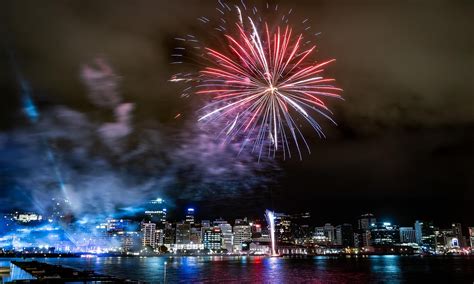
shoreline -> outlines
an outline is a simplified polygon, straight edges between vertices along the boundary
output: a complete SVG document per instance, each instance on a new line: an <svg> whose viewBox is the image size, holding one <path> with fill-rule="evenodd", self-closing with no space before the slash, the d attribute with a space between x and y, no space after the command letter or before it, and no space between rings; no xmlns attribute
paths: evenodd
<svg viewBox="0 0 474 284"><path fill-rule="evenodd" d="M77 253L79 254L36 254L38 255L30 254L26 255L18 254L5 255L5 254L0 255L0 259L30 259L53 258L135 258L174 257L231 257L229 258L238 257L274 258L273 256L265 255L248 255L244 254L236 255L210 254L172 254L150 255L139 255L141 256L133 255L105 254ZM408 257L431 258L474 258L474 255L432 255L410 254L353 254L331 255L327 254L325 255L282 255L277 258L308 258L319 257L342 258L358 258L387 256L396 257Z"/></svg>

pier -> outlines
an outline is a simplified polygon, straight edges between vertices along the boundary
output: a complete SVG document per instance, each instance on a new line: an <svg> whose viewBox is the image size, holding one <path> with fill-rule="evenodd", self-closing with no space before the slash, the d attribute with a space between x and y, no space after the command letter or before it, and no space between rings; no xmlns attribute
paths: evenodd
<svg viewBox="0 0 474 284"><path fill-rule="evenodd" d="M79 282L95 282L97 281L101 283L134 283L138 284L143 282L127 279L118 278L113 276L99 274L93 271L87 270L82 271L72 268L35 261L11 261L12 267L21 269L24 273L20 274L28 277L21 279L23 277L12 277L10 282L5 283L56 283Z"/></svg>

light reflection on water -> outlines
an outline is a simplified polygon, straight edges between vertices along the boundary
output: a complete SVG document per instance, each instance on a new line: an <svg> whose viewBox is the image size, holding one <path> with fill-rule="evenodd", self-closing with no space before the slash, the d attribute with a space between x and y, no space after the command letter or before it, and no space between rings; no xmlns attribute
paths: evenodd
<svg viewBox="0 0 474 284"><path fill-rule="evenodd" d="M377 273L396 273L396 274L400 273L400 258L396 256L392 255L388 255L384 256L381 256L370 259L372 260L371 270Z"/></svg>
<svg viewBox="0 0 474 284"><path fill-rule="evenodd" d="M146 281L154 283L162 283L166 271L167 283L214 282L257 283L348 283L373 282L385 282L396 283L408 281L413 281L417 282L430 280L451 282L456 280L472 282L474 278L474 258L431 258L388 256L352 257L331 257L323 256L300 258L256 257L244 257L201 256L203 257L162 257L130 258L126 257L80 258L65 258L37 259L48 263L65 265L80 269L94 270L97 272L127 278ZM7 261L0 259L0 264Z"/></svg>

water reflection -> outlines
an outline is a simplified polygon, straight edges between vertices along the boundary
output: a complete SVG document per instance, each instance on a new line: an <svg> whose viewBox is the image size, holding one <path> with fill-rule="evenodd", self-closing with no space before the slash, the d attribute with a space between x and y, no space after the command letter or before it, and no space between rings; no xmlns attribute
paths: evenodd
<svg viewBox="0 0 474 284"><path fill-rule="evenodd" d="M166 273L167 283L217 282L254 283L284 283L288 282L301 283L333 283L388 282L392 283L403 282L423 282L429 280L451 282L457 280L474 280L474 258L431 258L387 256L353 257L331 257L323 256L302 258L268 257L224 257L220 256L184 257L171 256L169 257L149 257L145 258L129 257L116 258L110 257L87 259L82 258L38 259L54 264L59 264L81 269L94 270L99 273L114 275L119 277L146 281L150 283L162 283ZM10 260L0 260L2 265Z"/></svg>
<svg viewBox="0 0 474 284"><path fill-rule="evenodd" d="M391 255L386 255L382 256L372 256L368 259L370 259L371 267L372 272L377 273L395 273L397 274L401 272L400 269L400 258L399 256Z"/></svg>

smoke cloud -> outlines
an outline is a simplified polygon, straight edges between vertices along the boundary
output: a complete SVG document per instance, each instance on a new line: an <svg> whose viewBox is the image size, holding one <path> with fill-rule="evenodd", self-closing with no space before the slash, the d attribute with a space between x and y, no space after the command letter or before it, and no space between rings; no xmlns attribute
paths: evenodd
<svg viewBox="0 0 474 284"><path fill-rule="evenodd" d="M158 197L186 198L196 201L215 195L233 197L248 193L253 190L264 190L279 170L274 160L259 160L254 154L243 151L239 154L241 148L238 143L224 143L194 121L189 121L184 131L178 132L159 125L143 129L134 129L134 103L126 102L121 95L118 77L105 59L96 59L96 64L100 67L94 68L87 64L81 67L81 78L87 90L87 94L99 113L112 113L112 121L97 117L94 112L85 113L62 106L43 109L38 123L0 135L0 151L10 155L1 155L0 163L11 171L9 184L13 186L6 193L11 207L28 208L28 203L41 213L49 210L52 196L70 200L72 214L82 222L90 220L92 216L112 216L124 208L137 207L147 200ZM12 194L21 194L24 198L12 198Z"/></svg>

